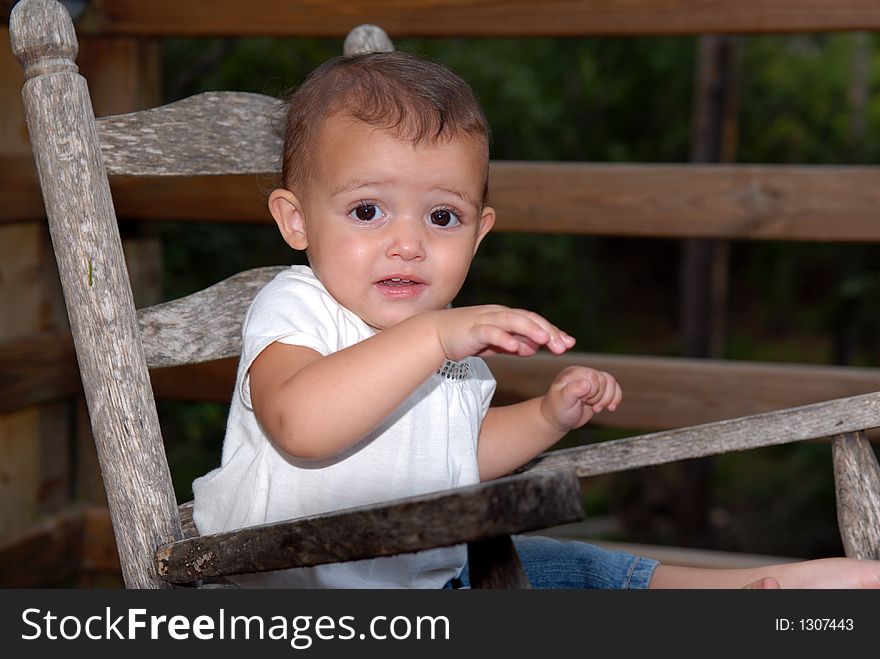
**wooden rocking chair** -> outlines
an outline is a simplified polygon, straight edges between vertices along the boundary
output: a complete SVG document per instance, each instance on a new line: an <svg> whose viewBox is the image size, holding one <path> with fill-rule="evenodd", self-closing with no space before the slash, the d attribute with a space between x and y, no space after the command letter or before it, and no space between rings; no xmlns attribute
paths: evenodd
<svg viewBox="0 0 880 659"><path fill-rule="evenodd" d="M270 172L278 169L281 146L270 121L279 106L273 98L241 93L206 93L157 109L95 120L86 82L74 63L78 46L72 22L64 7L53 0L25 0L16 5L9 21L13 50L25 68L24 102L32 142L126 587L159 588L228 575L363 559L466 543L475 587L529 586L508 536L582 518L579 487L573 471L512 476L493 482L310 518L197 538L188 504L177 508L147 368L185 364L237 355L240 350L240 327L250 300L281 268L265 268L246 272L187 298L136 312L123 254L107 174L180 176ZM346 41L347 52L391 47L382 30L366 28L353 33Z"/></svg>
<svg viewBox="0 0 880 659"><path fill-rule="evenodd" d="M148 369L232 357L240 351L240 325L252 297L280 268L249 270L185 298L135 311L107 175L181 176L277 172L280 146L270 121L279 103L270 97L241 93L205 93L162 107L126 115L95 118L86 83L74 63L78 43L67 11L55 0L23 0L14 7L10 22L13 51L25 69L24 106L126 585L130 588L165 588L229 575L354 560L467 543L472 580L475 587L528 587L509 535L575 521L582 517L578 478L711 454L833 435L840 524L847 555L880 558L880 470L863 430L880 426L880 392L745 418L548 453L518 474L483 484L320 516L200 537L192 524L189 505L177 506L165 454ZM391 48L382 31L363 25L346 38L346 52Z"/></svg>

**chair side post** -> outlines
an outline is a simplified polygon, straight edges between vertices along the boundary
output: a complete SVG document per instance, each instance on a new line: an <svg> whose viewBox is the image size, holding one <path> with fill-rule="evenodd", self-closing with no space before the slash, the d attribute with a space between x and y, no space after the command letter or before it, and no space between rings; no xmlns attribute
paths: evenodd
<svg viewBox="0 0 880 659"><path fill-rule="evenodd" d="M870 442L863 431L857 431L832 436L832 450L838 521L838 525L846 557L880 560L880 466Z"/></svg>
<svg viewBox="0 0 880 659"><path fill-rule="evenodd" d="M138 326L133 299L87 85L74 63L78 46L72 22L64 7L53 0L23 0L15 6L9 21L13 51L25 69L26 81L22 93L29 130L85 392L126 586L130 588L161 588L170 586L158 577L153 556L157 545L183 538Z"/></svg>

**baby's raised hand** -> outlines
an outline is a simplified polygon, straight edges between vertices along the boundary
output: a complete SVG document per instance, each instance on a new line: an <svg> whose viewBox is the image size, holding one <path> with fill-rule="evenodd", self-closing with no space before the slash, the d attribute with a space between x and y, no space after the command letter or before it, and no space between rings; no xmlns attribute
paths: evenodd
<svg viewBox="0 0 880 659"><path fill-rule="evenodd" d="M521 309L515 309L499 305L484 305L449 309L433 312L439 339L447 359L455 361L471 356L484 356L496 354L510 354L522 356L533 356L541 346L545 346L553 353L560 354L572 348L576 340L553 325L537 313Z"/></svg>
<svg viewBox="0 0 880 659"><path fill-rule="evenodd" d="M562 370L556 377L542 400L541 410L545 418L551 425L564 432L584 425L596 414L604 410L615 411L622 398L622 391L615 378L608 373L581 366L571 366Z"/></svg>

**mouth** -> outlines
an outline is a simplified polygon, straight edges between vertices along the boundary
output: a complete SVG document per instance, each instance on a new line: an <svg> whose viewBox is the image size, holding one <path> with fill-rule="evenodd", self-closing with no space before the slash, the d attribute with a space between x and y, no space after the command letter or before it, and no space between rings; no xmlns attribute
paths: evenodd
<svg viewBox="0 0 880 659"><path fill-rule="evenodd" d="M375 283L385 286L398 287L419 285L424 283L414 279L399 277L386 278Z"/></svg>
<svg viewBox="0 0 880 659"><path fill-rule="evenodd" d="M412 297L417 295L426 288L426 284L421 280L412 276L402 275L396 275L375 281L373 286L387 297L396 299Z"/></svg>

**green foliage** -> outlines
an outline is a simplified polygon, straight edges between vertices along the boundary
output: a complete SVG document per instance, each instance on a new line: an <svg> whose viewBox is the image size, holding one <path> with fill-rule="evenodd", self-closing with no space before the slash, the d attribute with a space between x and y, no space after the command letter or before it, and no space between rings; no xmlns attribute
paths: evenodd
<svg viewBox="0 0 880 659"><path fill-rule="evenodd" d="M162 433L165 439L167 456L172 472L176 496L179 503L192 500L191 484L194 479L219 466L220 460L220 453L229 405L213 403L188 403L177 401L157 401Z"/></svg>
<svg viewBox="0 0 880 659"><path fill-rule="evenodd" d="M493 131L493 157L499 159L576 161L681 161L687 158L693 63L693 40L689 38L644 39L486 39L402 41L399 48L445 63L469 81L480 97ZM652 98L648 112L644 103L631 103L631 98Z"/></svg>
<svg viewBox="0 0 880 659"><path fill-rule="evenodd" d="M336 39L296 39L245 38L241 39L168 39L163 42L163 78L166 102L204 91L221 90L245 91L279 96L298 84L311 70L324 61L341 52L343 41Z"/></svg>
<svg viewBox="0 0 880 659"><path fill-rule="evenodd" d="M852 80L851 65L855 40L848 34L767 36L750 37L745 55L743 101L740 115L741 137L738 159L743 162L770 163L835 164L855 162L876 162L880 152L880 147L874 139L851 145L850 138L851 109L847 97ZM867 114L868 132L875 135L880 127L880 106L874 94ZM877 72L880 61L875 56L870 70ZM876 76L872 76L872 87L877 88Z"/></svg>

